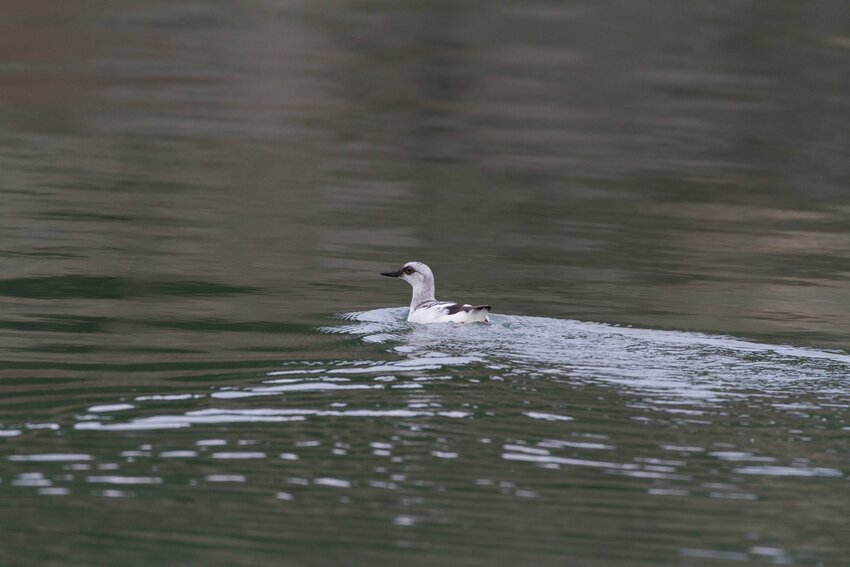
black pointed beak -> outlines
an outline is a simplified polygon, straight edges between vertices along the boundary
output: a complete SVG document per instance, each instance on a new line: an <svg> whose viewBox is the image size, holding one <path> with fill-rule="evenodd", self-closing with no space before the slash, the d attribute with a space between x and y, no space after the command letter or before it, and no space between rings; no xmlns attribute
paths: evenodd
<svg viewBox="0 0 850 567"><path fill-rule="evenodd" d="M391 277L401 277L402 273L403 273L401 269L397 271L393 272L381 272L380 275Z"/></svg>

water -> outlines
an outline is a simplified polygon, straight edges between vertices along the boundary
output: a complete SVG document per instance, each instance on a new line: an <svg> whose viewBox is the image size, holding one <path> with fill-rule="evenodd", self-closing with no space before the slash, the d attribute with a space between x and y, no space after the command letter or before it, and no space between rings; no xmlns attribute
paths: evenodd
<svg viewBox="0 0 850 567"><path fill-rule="evenodd" d="M0 563L5 565L518 564L597 565L846 564L850 466L850 286L850 108L848 10L844 3L745 5L654 3L336 3L333 8L258 0L244 3L8 3L0 7L0 421ZM376 275L414 258L432 265L440 298L494 304L490 326L415 326L404 321L409 287Z"/></svg>

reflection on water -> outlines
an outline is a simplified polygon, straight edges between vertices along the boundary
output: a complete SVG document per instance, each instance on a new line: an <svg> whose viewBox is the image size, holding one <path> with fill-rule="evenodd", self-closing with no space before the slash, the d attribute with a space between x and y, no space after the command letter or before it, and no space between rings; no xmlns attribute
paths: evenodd
<svg viewBox="0 0 850 567"><path fill-rule="evenodd" d="M847 558L850 301L849 99L847 7L836 2L751 4L478 2L296 4L264 1L176 3L158 0L144 3L4 2L0 14L0 373L0 493L5 501L0 564L280 564L463 564L704 565L726 563L833 565ZM407 291L383 286L378 271L414 258L435 267L441 296L494 304L492 325L417 327L403 321Z"/></svg>

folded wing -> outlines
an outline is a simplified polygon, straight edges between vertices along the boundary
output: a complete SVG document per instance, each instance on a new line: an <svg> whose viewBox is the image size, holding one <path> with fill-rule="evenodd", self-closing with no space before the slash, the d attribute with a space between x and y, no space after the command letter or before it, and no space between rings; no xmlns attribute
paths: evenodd
<svg viewBox="0 0 850 567"><path fill-rule="evenodd" d="M489 312L491 309L491 305L481 305L475 306L468 304L462 304L454 303L452 304L448 304L444 306L447 315L452 315L461 312L465 312L469 313L477 311L485 310Z"/></svg>

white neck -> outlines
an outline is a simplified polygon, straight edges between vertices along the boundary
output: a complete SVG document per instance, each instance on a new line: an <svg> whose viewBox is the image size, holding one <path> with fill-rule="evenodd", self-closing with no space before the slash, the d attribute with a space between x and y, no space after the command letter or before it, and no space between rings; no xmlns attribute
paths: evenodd
<svg viewBox="0 0 850 567"><path fill-rule="evenodd" d="M433 277L426 274L424 274L423 280L414 282L413 285L412 300L410 306L410 310L413 311L418 306L425 302L435 300L435 286Z"/></svg>

